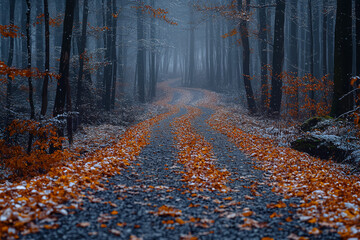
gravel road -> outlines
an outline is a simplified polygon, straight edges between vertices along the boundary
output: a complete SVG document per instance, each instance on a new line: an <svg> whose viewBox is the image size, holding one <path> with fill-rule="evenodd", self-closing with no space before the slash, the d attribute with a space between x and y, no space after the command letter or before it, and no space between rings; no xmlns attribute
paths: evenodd
<svg viewBox="0 0 360 240"><path fill-rule="evenodd" d="M154 126L147 146L143 148L141 153L131 165L119 175L104 181L105 186L103 191L87 191L81 210L77 210L72 214L64 216L58 215L59 229L43 229L38 233L20 237L25 239L161 239L298 239L302 236L312 239L340 239L333 229L322 228L296 216L297 209L290 206L301 205L301 199L285 199L281 196L274 194L268 184L268 173L256 169L257 163L247 157L224 136L210 128L205 122L213 112L211 108L197 106L198 100L204 97L202 91L197 90L181 89L193 98L186 105L200 110L201 114L191 121L193 131L203 136L206 141L211 144L213 153L215 157L213 161L217 169L225 169L231 174L226 185L231 190L225 193L217 191L189 191L188 184L182 180L183 165L178 163L178 150L176 141L174 137L174 128L171 124L175 120L188 113L179 93L175 93L170 104L179 108L179 111ZM315 227L321 229L321 234L309 234Z"/></svg>

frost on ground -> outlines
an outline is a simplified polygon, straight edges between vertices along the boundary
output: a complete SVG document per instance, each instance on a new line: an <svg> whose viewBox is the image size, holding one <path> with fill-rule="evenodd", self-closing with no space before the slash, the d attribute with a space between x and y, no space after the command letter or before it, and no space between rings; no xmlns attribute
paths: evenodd
<svg viewBox="0 0 360 240"><path fill-rule="evenodd" d="M97 126L91 125L87 125L83 126L75 133L74 138L74 142L70 148L81 154L91 153L97 150L114 144L121 139L121 135L124 133L127 128L135 123L141 122L151 118L165 112L165 108L151 104L147 104L136 109L132 110L133 114L134 121L131 123L126 122L122 122L121 119L117 120L114 124L108 123ZM113 118L124 118L123 114L119 116L113 116ZM125 117L129 115L131 113L127 113Z"/></svg>
<svg viewBox="0 0 360 240"><path fill-rule="evenodd" d="M279 119L270 119L265 116L250 116L247 111L243 106L239 104L234 101L233 97L226 95L222 95L222 98L219 104L231 110L232 116L236 119L232 119L237 123L237 127L248 133L250 133L261 136L266 138L271 139L280 146L285 147L289 147L291 142L295 140L299 135L299 131L296 122Z"/></svg>
<svg viewBox="0 0 360 240"><path fill-rule="evenodd" d="M224 108L226 107L231 110L233 121L237 123L237 127L248 133L254 134L260 136L273 140L276 145L283 147L290 147L292 142L298 139L310 136L325 142L331 143L339 149L347 152L349 154L340 162L350 164L355 167L350 167L351 171L360 172L360 146L359 133L352 123L342 121L335 119L326 119L316 124L311 131L308 132L301 129L302 122L293 120L277 119L270 119L263 115L257 116L253 116L249 115L245 107L239 104L234 100L234 96L223 94L220 103ZM343 167L347 168L350 166L344 165Z"/></svg>

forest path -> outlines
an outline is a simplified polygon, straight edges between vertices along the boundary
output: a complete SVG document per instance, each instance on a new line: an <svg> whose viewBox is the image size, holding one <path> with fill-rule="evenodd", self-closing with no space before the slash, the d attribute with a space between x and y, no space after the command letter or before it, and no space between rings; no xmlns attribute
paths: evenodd
<svg viewBox="0 0 360 240"><path fill-rule="evenodd" d="M82 204L82 210L76 210L76 213L59 217L57 229L43 229L38 233L24 236L25 239L188 239L286 239L299 239L300 236L323 239L339 239L338 235L326 228L322 228L322 234L311 235L315 225L299 219L295 213L301 200L297 198L284 199L282 195L275 195L268 183L268 174L257 167L257 163L244 155L226 136L216 131L207 123L216 109L211 106L214 99L202 90L171 88L167 87L168 95L167 102L158 102L170 108L172 113L152 126L148 145L143 148L137 158L120 174L103 181L103 188L95 190L88 190Z"/></svg>

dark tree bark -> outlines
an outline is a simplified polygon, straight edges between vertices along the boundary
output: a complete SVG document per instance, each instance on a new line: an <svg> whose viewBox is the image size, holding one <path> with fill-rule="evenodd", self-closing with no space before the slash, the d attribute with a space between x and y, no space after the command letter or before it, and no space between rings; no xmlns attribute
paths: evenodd
<svg viewBox="0 0 360 240"><path fill-rule="evenodd" d="M288 56L289 60L289 70L295 79L299 74L299 57L298 40L299 36L298 31L298 0L292 0L290 3L290 20L289 42L289 46L288 50L289 52ZM294 118L298 116L298 114L299 94L297 86L296 87L296 92L294 95L290 96L290 100L293 106L293 111L295 114Z"/></svg>
<svg viewBox="0 0 360 240"><path fill-rule="evenodd" d="M69 71L71 48L71 41L73 28L74 12L75 5L78 0L66 0L66 4L65 15L63 26L63 34L61 51L60 64L59 70L60 78L57 85L53 116L56 117L59 115L64 114L65 110L65 102L67 103L66 108L68 112L71 108L71 99L69 77ZM68 126L69 142L71 142L72 133L72 129L70 130L72 120L67 119ZM63 129L59 128L58 134L63 137Z"/></svg>
<svg viewBox="0 0 360 240"><path fill-rule="evenodd" d="M8 112L7 115L6 121L6 125L10 124L14 117L11 109L12 93L13 91L12 80L9 75L8 78L7 84L6 101L6 107ZM9 38L9 50L8 55L7 66L11 67L13 63L14 51L14 38ZM10 19L9 23L10 25L14 25L15 13L15 6L16 0L9 0ZM8 139L8 135L6 138Z"/></svg>
<svg viewBox="0 0 360 240"><path fill-rule="evenodd" d="M79 64L79 72L77 81L77 85L76 106L76 110L80 111L79 110L80 106L82 103L83 84L84 66L84 55L86 46L87 34L87 30L88 14L89 10L88 5L88 0L84 0L83 7L83 8L82 31L80 40L79 49L79 57L80 55Z"/></svg>
<svg viewBox="0 0 360 240"><path fill-rule="evenodd" d="M328 18L327 14L328 0L324 0L323 3L323 18L322 41L323 61L322 71L323 75L329 74L328 73L328 69L327 60L328 56L327 55L328 43L327 39L329 38L327 37L328 31ZM360 3L359 1L358 1L357 2L359 5Z"/></svg>
<svg viewBox="0 0 360 240"><path fill-rule="evenodd" d="M118 57L119 63L119 94L122 98L124 94L124 84L125 64L125 60L123 34L123 27L121 24L121 26L119 29L119 41L120 45L118 49L119 49ZM122 0L121 2L121 8L123 8L123 6L124 2ZM123 22L123 18L121 18L121 22Z"/></svg>
<svg viewBox="0 0 360 240"><path fill-rule="evenodd" d="M275 116L280 115L282 94L282 81L280 75L282 71L284 59L284 31L285 9L285 0L276 0L275 21L274 39L273 54L273 74L271 82L272 90L271 89L270 109L270 113Z"/></svg>
<svg viewBox="0 0 360 240"><path fill-rule="evenodd" d="M30 27L31 7L30 0L26 0L27 6L27 10L26 14L27 18L26 32L27 44L27 54L28 58L27 67L29 69L31 69L31 57L32 59L31 50L31 44ZM28 77L29 95L30 115L30 119L35 119L35 110L33 98L33 90L32 77L30 76ZM29 135L27 152L30 153L31 151L33 136L32 134Z"/></svg>
<svg viewBox="0 0 360 240"><path fill-rule="evenodd" d="M150 83L149 96L152 100L153 99L156 97L156 85L157 81L156 76L156 50L155 46L156 40L155 42L156 33L155 18L151 18L150 29L151 48L150 59ZM155 0L151 0L151 2L150 3L153 8L155 8Z"/></svg>
<svg viewBox="0 0 360 240"><path fill-rule="evenodd" d="M309 48L310 54L309 53L310 72L311 76L314 77L314 59L315 55L314 50L314 37L313 20L312 1L310 0L308 0L308 5L309 13L308 11L309 17L309 42ZM314 90L311 90L310 93L310 99L314 101L315 99L315 94ZM313 114L316 112L312 111L312 115Z"/></svg>
<svg viewBox="0 0 360 240"><path fill-rule="evenodd" d="M46 115L48 104L48 87L49 79L50 59L50 38L49 21L48 0L44 0L44 6L45 26L45 72L46 74L44 78L42 90L42 97L41 116L45 117L44 116Z"/></svg>
<svg viewBox="0 0 360 240"><path fill-rule="evenodd" d="M111 98L111 109L114 109L115 107L116 90L117 82L117 70L118 66L117 59L117 49L116 45L117 41L116 42L117 36L117 17L113 17L112 26L112 72L113 70L112 79ZM118 0L112 0L113 8L113 15L115 16L117 13L117 8L116 1Z"/></svg>
<svg viewBox="0 0 360 240"><path fill-rule="evenodd" d="M43 56L44 48L43 28L43 24L37 24L35 30L36 42L35 40L36 46L36 55L34 56L36 60L36 67L41 71L43 71L44 64L44 60ZM42 5L42 1L40 0L36 0L36 16L39 16L44 13L43 12ZM40 89L41 85L38 85L39 89ZM38 81L39 83L41 82L39 81Z"/></svg>
<svg viewBox="0 0 360 240"><path fill-rule="evenodd" d="M192 6L190 6L190 29L189 48L189 60L188 65L189 63L188 70L188 78L187 85L189 86L193 86L194 77L195 71L195 23L194 25L195 20L194 11L192 8Z"/></svg>
<svg viewBox="0 0 360 240"><path fill-rule="evenodd" d="M24 68L24 70L27 66L27 41L25 35L26 37L26 30L27 18L26 14L27 10L27 6L26 1L21 1L22 8L21 17L21 28L23 36L21 39L21 50L22 68Z"/></svg>
<svg viewBox="0 0 360 240"><path fill-rule="evenodd" d="M216 52L216 68L215 81L216 89L220 89L218 88L221 87L222 82L222 78L221 71L222 71L221 67L222 51L220 39L221 34L220 31L220 23L218 20L216 23L216 29L215 27L216 32L215 36L216 42L216 48L215 46Z"/></svg>
<svg viewBox="0 0 360 240"><path fill-rule="evenodd" d="M335 36L334 77L334 89L333 102L331 112L331 116L338 116L343 114L353 109L354 98L352 94L345 96L344 95L350 92L352 88L350 84L352 73L352 16L352 0L337 0L336 26L335 27Z"/></svg>
<svg viewBox="0 0 360 240"><path fill-rule="evenodd" d="M113 68L112 63L112 28L111 29L112 21L112 4L111 0L107 0L106 9L106 25L108 28L106 32L106 46L105 57L104 61L106 64L104 68L104 75L105 91L103 97L104 107L106 111L110 111L111 97L111 92L112 72Z"/></svg>
<svg viewBox="0 0 360 240"><path fill-rule="evenodd" d="M209 41L210 37L209 36L209 21L206 22L205 33L205 56L206 78L208 82L210 78L210 65L209 60L210 56L209 51L210 53Z"/></svg>
<svg viewBox="0 0 360 240"><path fill-rule="evenodd" d="M138 46L137 53L137 63L138 89L138 98L140 102L144 103L145 101L145 66L146 62L145 57L144 34L144 23L143 16L142 12L140 8L138 8L137 11L137 42ZM138 1L138 7L142 6L143 2L142 0Z"/></svg>
<svg viewBox="0 0 360 240"><path fill-rule="evenodd" d="M358 1L355 1L355 6L356 24L356 72L357 76L360 76L360 1L356 0Z"/></svg>
<svg viewBox="0 0 360 240"><path fill-rule="evenodd" d="M227 64L226 62L227 67L226 78L226 82L227 88L230 88L232 83L233 75L233 51L234 39L233 37L229 37L227 42L228 44L228 46L225 45L225 48L227 48L227 60L226 58ZM227 24L227 32L229 32L232 30L232 26L229 21Z"/></svg>
<svg viewBox="0 0 360 240"><path fill-rule="evenodd" d="M267 76L267 67L266 69L268 55L267 50L267 35L266 14L266 9L264 8L260 8L259 11L259 19L260 27L259 32L260 50L259 48L260 54L261 76L261 106L263 110L264 108L265 110L268 99L268 92L269 90ZM265 0L260 0L259 3L262 6L266 4Z"/></svg>
<svg viewBox="0 0 360 240"><path fill-rule="evenodd" d="M209 75L210 75L209 82L209 88L212 90L214 90L215 86L215 73L214 68L215 70L214 59L214 22L212 16L210 19L210 31L209 49L209 65L210 63L209 70L210 68Z"/></svg>
<svg viewBox="0 0 360 240"><path fill-rule="evenodd" d="M241 20L240 27L240 31L243 50L243 78L246 94L248 110L252 113L256 113L257 110L253 92L251 84L250 75L250 51L249 34L246 20ZM240 11L242 10L249 14L249 10L250 0L245 1L246 6L243 5L244 2L242 0L238 0L238 10Z"/></svg>

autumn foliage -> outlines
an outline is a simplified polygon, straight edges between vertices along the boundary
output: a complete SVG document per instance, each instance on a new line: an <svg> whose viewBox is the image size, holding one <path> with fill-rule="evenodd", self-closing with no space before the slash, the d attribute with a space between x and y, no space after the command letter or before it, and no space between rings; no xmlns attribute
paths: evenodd
<svg viewBox="0 0 360 240"><path fill-rule="evenodd" d="M333 81L330 80L327 75L319 79L310 74L306 74L301 77L297 77L292 73L284 71L280 76L283 81L283 92L284 96L283 103L283 114L288 115L295 119L301 119L308 118L314 115L319 116L324 116L329 115L331 106L330 101L330 95L332 91L333 85Z"/></svg>
<svg viewBox="0 0 360 240"><path fill-rule="evenodd" d="M152 7L153 6L142 4L144 5L134 7L134 8L139 9L144 13L156 18L163 20L167 23L173 25L178 25L178 23L172 20L167 17L168 13L168 12L166 9L158 8L157 9Z"/></svg>
<svg viewBox="0 0 360 240"><path fill-rule="evenodd" d="M6 38L10 37L11 38L15 38L20 36L19 31L20 28L18 26L11 24L9 25L0 25L0 34L1 38Z"/></svg>
<svg viewBox="0 0 360 240"><path fill-rule="evenodd" d="M324 161L319 159L286 147L279 147L275 142L270 139L247 132L238 127L233 115L229 111L213 106L216 111L208 122L212 128L227 136L232 142L249 156L259 163L260 169L271 173L273 191L284 195L284 198L299 197L305 201L297 207L299 216L310 223L316 223L320 226L325 227L336 228L338 233L344 238L355 237L359 237L358 225L359 219L358 199L357 195L360 190L359 181L359 176L351 175L343 171L341 167L329 161ZM308 234L318 234L322 231L315 227ZM275 206L267 206L271 208Z"/></svg>
<svg viewBox="0 0 360 240"><path fill-rule="evenodd" d="M6 76L13 80L17 77L30 78L28 77L36 78L40 79L45 77L47 75L51 78L59 79L59 75L54 73L44 72L38 71L40 70L36 68L26 69L21 69L7 66L3 61L0 61L0 76L3 76L3 77L0 77L0 83L6 83L8 78L4 77L4 76Z"/></svg>
<svg viewBox="0 0 360 240"><path fill-rule="evenodd" d="M31 120L14 120L7 128L9 136L8 144L4 139L0 140L0 155L6 168L12 171L14 177L26 177L38 175L40 173L45 173L53 167L75 156L66 149L56 151L50 155L49 152L50 147L59 148L65 139L57 136L56 128L51 124L45 124ZM30 134L34 139L31 147L32 151L28 152L28 146L20 141L26 139Z"/></svg>

